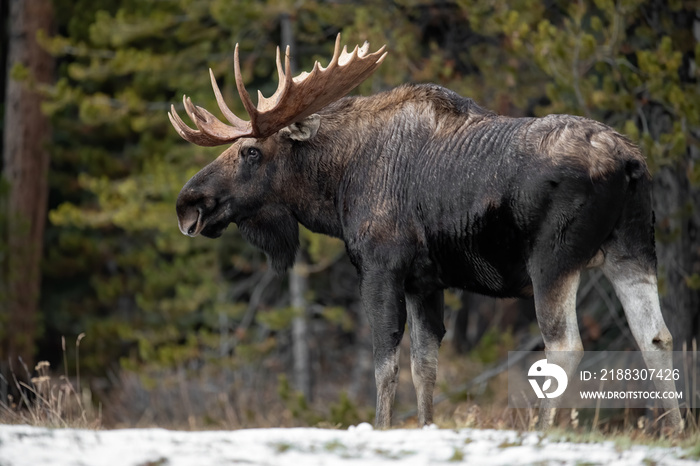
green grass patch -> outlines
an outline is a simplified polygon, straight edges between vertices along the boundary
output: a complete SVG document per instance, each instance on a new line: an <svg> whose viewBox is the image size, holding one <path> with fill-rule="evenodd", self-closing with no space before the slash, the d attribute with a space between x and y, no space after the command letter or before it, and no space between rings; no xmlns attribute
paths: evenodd
<svg viewBox="0 0 700 466"><path fill-rule="evenodd" d="M455 447L452 456L447 460L450 462L461 462L465 459L465 455L463 451L459 448Z"/></svg>

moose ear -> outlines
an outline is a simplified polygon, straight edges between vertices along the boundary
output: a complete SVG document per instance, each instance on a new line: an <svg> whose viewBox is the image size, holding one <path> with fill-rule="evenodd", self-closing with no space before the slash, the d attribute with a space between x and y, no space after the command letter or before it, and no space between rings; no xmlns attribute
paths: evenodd
<svg viewBox="0 0 700 466"><path fill-rule="evenodd" d="M315 136L320 126L320 116L317 114L313 114L300 121L292 124L282 130L285 133L287 133L289 138L298 141L307 141Z"/></svg>

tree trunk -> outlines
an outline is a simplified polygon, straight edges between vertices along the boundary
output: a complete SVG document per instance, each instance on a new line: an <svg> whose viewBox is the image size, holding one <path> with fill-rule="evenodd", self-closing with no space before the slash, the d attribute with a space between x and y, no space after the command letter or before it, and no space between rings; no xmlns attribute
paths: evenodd
<svg viewBox="0 0 700 466"><path fill-rule="evenodd" d="M691 215L680 213L682 206L690 202L693 196L684 170L674 166L661 168L654 176L654 207L656 214L656 226L661 235L661 240L657 242L658 273L661 285L660 301L665 321L674 339L674 350L681 350L684 343L690 344L693 338L697 338L698 302L698 291L687 286L686 279L697 267L697 252L693 249L697 246L695 234L698 228L696 214Z"/></svg>
<svg viewBox="0 0 700 466"><path fill-rule="evenodd" d="M15 365L19 356L32 369L38 318L38 303L41 275L40 267L47 205L49 155L47 151L50 128L48 119L41 111L41 97L38 91L39 85L51 82L54 59L37 44L37 31L50 32L53 16L51 0L11 0L9 6L9 32L5 108L3 160L3 182L6 193L4 206L6 245L2 267L3 303L0 312L0 362Z"/></svg>
<svg viewBox="0 0 700 466"><path fill-rule="evenodd" d="M296 266L291 269L289 276L290 297L291 305L300 313L292 320L292 338L294 369L294 380L295 388L301 392L308 401L312 400L312 388L309 321L308 314L308 304L305 296L308 289L308 279L303 251L300 250L297 255ZM283 50L288 46L294 51L294 38L292 26L292 17L288 14L283 14L280 19L281 35ZM296 61L293 54L290 58L291 73L296 71Z"/></svg>
<svg viewBox="0 0 700 466"><path fill-rule="evenodd" d="M310 349L309 345L310 339L308 312L308 304L305 296L308 289L308 278L304 270L306 265L301 252L299 252L295 266L290 272L289 280L290 286L291 305L299 314L292 320L292 338L294 369L294 378L295 388L301 392L308 401L312 401L312 388L311 365Z"/></svg>
<svg viewBox="0 0 700 466"><path fill-rule="evenodd" d="M662 290L660 295L661 305L665 321L674 338L674 349L679 350L686 344L691 344L693 339L698 337L699 325L700 290L690 285L687 279L700 272L700 252L697 241L697 233L700 226L700 215L697 210L700 200L700 190L693 186L688 177L699 155L696 145L689 142L685 157L661 167L654 175L654 208L656 215L656 227L659 239L657 243L658 272ZM649 130L654 138L659 141L661 132L670 132L680 116L668 114L667 110L661 106L650 105L647 111L646 119L649 123ZM691 29L696 45L700 39L700 21L696 18L692 24L684 24L687 18L676 17L679 29ZM692 76L692 59L685 64L689 68L680 75Z"/></svg>
<svg viewBox="0 0 700 466"><path fill-rule="evenodd" d="M348 390L348 395L355 404L359 406L364 406L374 404L377 395L376 389L372 345L372 335L367 316L363 309L359 308L354 311L358 317L357 326L355 331L356 339L353 351L355 356L354 363L351 374L351 381Z"/></svg>

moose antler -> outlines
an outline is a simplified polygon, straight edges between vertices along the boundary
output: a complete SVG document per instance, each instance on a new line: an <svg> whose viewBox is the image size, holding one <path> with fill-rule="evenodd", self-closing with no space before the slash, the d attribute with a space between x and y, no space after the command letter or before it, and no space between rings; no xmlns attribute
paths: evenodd
<svg viewBox="0 0 700 466"><path fill-rule="evenodd" d="M187 141L203 146L214 146L230 143L241 137L250 137L261 138L266 137L293 123L301 120L344 96L373 73L386 57L385 46L373 53L368 53L369 47L368 41L348 54L346 46L340 52L340 34L337 35L332 61L324 69L317 60L311 72L304 72L293 78L291 74L289 46L286 50L284 71L281 64L279 46L276 59L279 81L277 89L273 95L266 99L258 90L258 106L254 105L244 85L240 69L238 45L236 45L234 55L234 68L236 85L243 104L251 119L247 121L240 119L226 105L211 69L210 74L212 85L219 108L230 125L225 124L204 108L194 105L188 97L183 96L184 108L198 129L193 129L183 122L172 105L168 115L171 122L180 135Z"/></svg>

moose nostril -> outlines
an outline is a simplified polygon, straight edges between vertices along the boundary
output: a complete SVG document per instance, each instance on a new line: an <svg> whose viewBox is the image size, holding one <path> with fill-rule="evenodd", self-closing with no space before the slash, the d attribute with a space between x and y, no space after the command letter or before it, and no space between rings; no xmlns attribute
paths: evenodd
<svg viewBox="0 0 700 466"><path fill-rule="evenodd" d="M183 209L178 212L178 223L180 230L183 234L191 237L197 235L200 225L200 214L199 210L195 209L191 209L187 210Z"/></svg>

